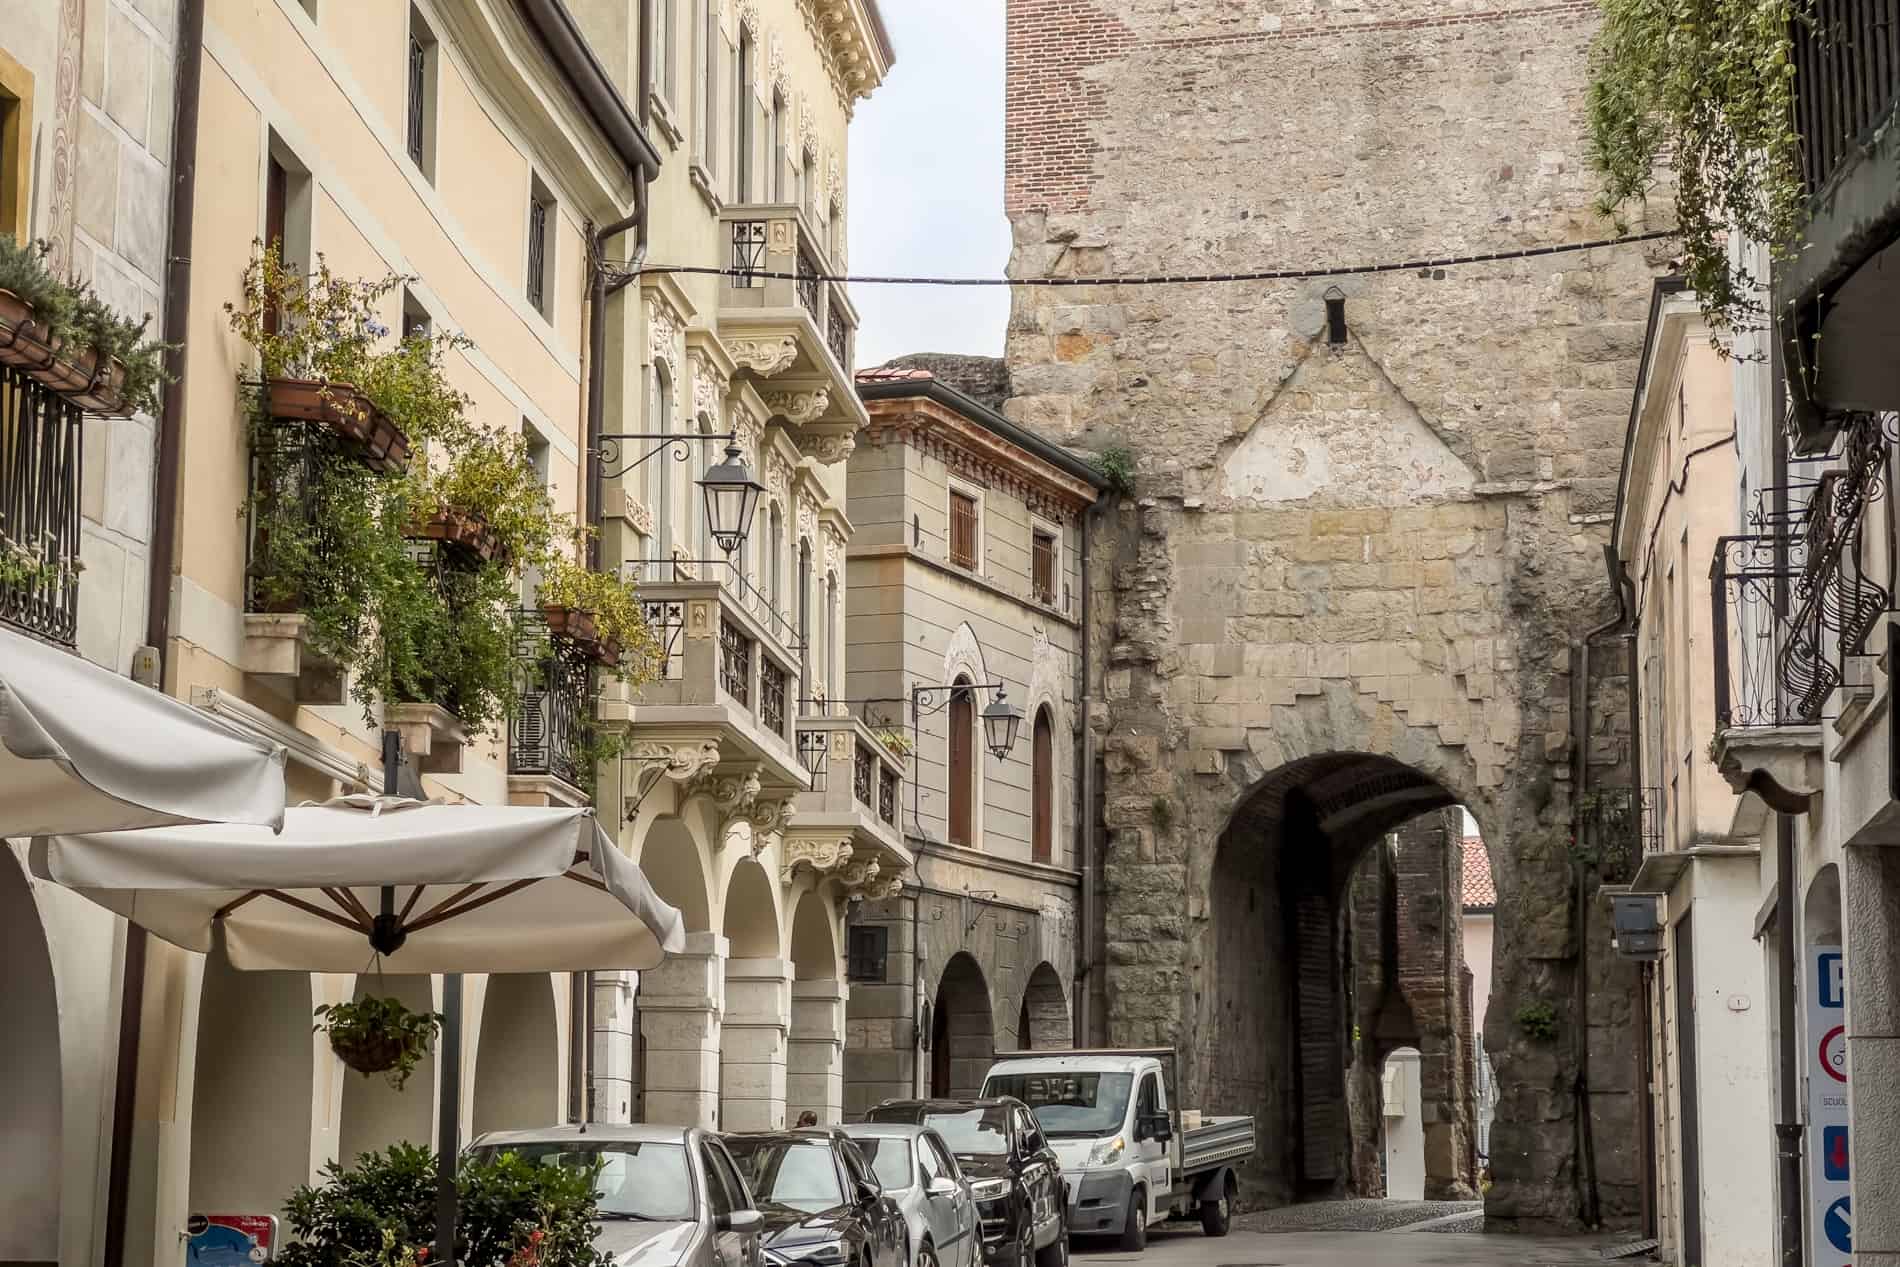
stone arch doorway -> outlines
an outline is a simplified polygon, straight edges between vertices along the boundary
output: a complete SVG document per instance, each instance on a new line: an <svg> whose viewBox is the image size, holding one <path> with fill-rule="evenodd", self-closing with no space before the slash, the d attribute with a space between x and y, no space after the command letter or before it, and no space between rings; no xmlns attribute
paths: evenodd
<svg viewBox="0 0 1900 1267"><path fill-rule="evenodd" d="M345 1070L339 1131L339 1160L347 1164L363 1153L384 1149L396 1141L427 1146L433 1142L436 1096L436 1053L434 1049L416 1068L399 1091L382 1075L365 1076L354 1071ZM432 977L421 974L367 974L357 978L354 997L394 997L414 1013L436 1010Z"/></svg>
<svg viewBox="0 0 1900 1267"><path fill-rule="evenodd" d="M312 1156L313 1047L312 1012L316 1005L311 977L303 973L236 970L219 947L205 957L200 997L191 1118L189 1202L190 1210L279 1211L294 1188L311 1180L317 1159Z"/></svg>
<svg viewBox="0 0 1900 1267"><path fill-rule="evenodd" d="M1067 999L1060 977L1052 965L1045 960L1032 971L1025 988L1017 1028L1017 1044L1021 1049L1046 1050L1072 1047L1072 1030Z"/></svg>
<svg viewBox="0 0 1900 1267"><path fill-rule="evenodd" d="M821 1125L839 1122L843 1114L846 990L839 974L838 921L832 901L816 888L798 896L791 924L790 947L793 972L787 1075L787 1119L795 1124L807 1112L814 1114Z"/></svg>
<svg viewBox="0 0 1900 1267"><path fill-rule="evenodd" d="M476 1056L471 1128L476 1135L495 1130L546 1126L562 1119L560 1088L562 1049L552 978L545 974L492 974L487 980Z"/></svg>
<svg viewBox="0 0 1900 1267"><path fill-rule="evenodd" d="M931 1094L938 1097L966 1098L976 1096L994 1056L995 1043L990 991L975 958L961 951L947 962L932 1009Z"/></svg>
<svg viewBox="0 0 1900 1267"><path fill-rule="evenodd" d="M0 981L0 1008L12 1031L0 1052L0 1142L0 1261L53 1262L59 1259L62 1134L62 1071L58 1001L49 948L38 911L26 879L10 855L0 862Z"/></svg>
<svg viewBox="0 0 1900 1267"><path fill-rule="evenodd" d="M1262 1126L1253 1182L1270 1202L1341 1195L1354 1188L1354 1138L1376 1139L1379 1126L1364 1096L1348 1097L1348 1069L1378 1070L1383 1055L1406 1041L1455 1064L1463 1015L1449 971L1413 990L1398 978L1397 929L1428 918L1437 932L1457 918L1441 888L1429 912L1398 883L1380 883L1367 920L1348 918L1354 871L1378 842L1409 821L1453 807L1462 799L1435 776L1385 755L1334 752L1297 759L1269 772L1240 797L1216 843L1209 886L1207 942L1191 975L1199 1006L1195 1073L1201 1100L1226 1112L1252 1111ZM1391 874L1397 862L1380 854L1379 876ZM1371 963L1371 973L1348 968Z"/></svg>
<svg viewBox="0 0 1900 1267"><path fill-rule="evenodd" d="M724 965L725 1004L719 1042L720 1087L719 1126L729 1131L770 1131L786 1127L786 1078L790 1016L791 975L784 951L774 882L759 861L746 856L735 865L727 881L722 928L730 950Z"/></svg>

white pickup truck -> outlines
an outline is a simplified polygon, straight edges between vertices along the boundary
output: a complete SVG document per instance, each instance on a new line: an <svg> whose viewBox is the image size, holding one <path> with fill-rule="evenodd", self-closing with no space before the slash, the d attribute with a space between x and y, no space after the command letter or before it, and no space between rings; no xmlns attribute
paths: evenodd
<svg viewBox="0 0 1900 1267"><path fill-rule="evenodd" d="M1014 1096L1033 1110L1062 1167L1070 1234L1117 1234L1125 1251L1144 1249L1148 1225L1168 1218L1198 1216L1207 1236L1225 1236L1238 1187L1235 1167L1253 1155L1255 1147L1255 1124L1249 1116L1189 1118L1185 1128L1175 1104L1176 1052L1162 1049L1001 1052L985 1078L983 1097Z"/></svg>

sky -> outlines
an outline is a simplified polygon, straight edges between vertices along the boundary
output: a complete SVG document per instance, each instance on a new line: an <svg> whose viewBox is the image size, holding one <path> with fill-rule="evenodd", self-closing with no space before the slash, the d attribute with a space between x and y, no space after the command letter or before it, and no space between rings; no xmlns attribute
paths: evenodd
<svg viewBox="0 0 1900 1267"><path fill-rule="evenodd" d="M1001 277L1008 261L1010 236L1003 208L1004 0L955 0L958 22L945 22L943 0L881 0L881 8L897 57L885 84L859 105L850 132L849 271L853 274L890 273ZM850 294L861 315L856 362L866 368L910 352L956 352L1001 356L1009 303L1008 288L928 288L854 285Z"/></svg>

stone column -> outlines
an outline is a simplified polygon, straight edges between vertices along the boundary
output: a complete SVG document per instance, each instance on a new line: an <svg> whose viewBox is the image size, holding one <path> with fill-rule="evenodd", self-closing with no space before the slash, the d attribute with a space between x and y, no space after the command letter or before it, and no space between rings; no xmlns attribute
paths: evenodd
<svg viewBox="0 0 1900 1267"><path fill-rule="evenodd" d="M725 966L726 1008L720 1052L720 1083L722 1095L722 1129L730 1131L779 1130L786 1126L786 1069L788 1032L790 1027L792 971L786 959L730 959Z"/></svg>
<svg viewBox="0 0 1900 1267"><path fill-rule="evenodd" d="M644 1087L645 1121L654 1123L719 1129L721 1015L724 1009L724 967L730 944L725 937L707 931L688 934L686 951L668 956L660 966L643 974L639 1002L640 1029L646 1044Z"/></svg>
<svg viewBox="0 0 1900 1267"><path fill-rule="evenodd" d="M640 974L631 971L597 972L594 976L594 1009L588 1121L624 1125L641 1119L638 1051L640 1027L636 996Z"/></svg>
<svg viewBox="0 0 1900 1267"><path fill-rule="evenodd" d="M1841 882L1848 980L1846 993L1854 1263L1862 1267L1900 1267L1900 846L1847 845Z"/></svg>
<svg viewBox="0 0 1900 1267"><path fill-rule="evenodd" d="M850 992L844 981L834 979L793 982L789 1057L787 1071L787 1114L794 1123L806 1110L815 1113L821 1125L841 1122L844 1104L844 1056L846 1001Z"/></svg>

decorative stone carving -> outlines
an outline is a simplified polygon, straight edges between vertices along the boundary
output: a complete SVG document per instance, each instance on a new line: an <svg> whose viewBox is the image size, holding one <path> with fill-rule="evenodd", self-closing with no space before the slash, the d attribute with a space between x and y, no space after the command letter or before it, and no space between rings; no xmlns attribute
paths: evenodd
<svg viewBox="0 0 1900 1267"><path fill-rule="evenodd" d="M827 466L848 460L855 450L856 440L851 434L818 434L800 437L800 448L802 453Z"/></svg>
<svg viewBox="0 0 1900 1267"><path fill-rule="evenodd" d="M797 533L801 537L816 541L817 535L818 504L802 488L798 494Z"/></svg>
<svg viewBox="0 0 1900 1267"><path fill-rule="evenodd" d="M794 238L795 221L787 219L777 219L768 222L768 253L788 256L793 253L795 247Z"/></svg>
<svg viewBox="0 0 1900 1267"><path fill-rule="evenodd" d="M821 875L834 872L853 856L853 848L850 835L831 838L799 838L786 841L781 856L781 875L784 883L791 883L800 869L808 869Z"/></svg>
<svg viewBox="0 0 1900 1267"><path fill-rule="evenodd" d="M683 783L694 779L716 766L720 759L720 749L717 741L708 739L683 743L647 741L633 743L622 753L622 763L634 767L635 778L629 786L636 786L642 776L655 771L662 771L665 777Z"/></svg>
<svg viewBox="0 0 1900 1267"><path fill-rule="evenodd" d="M708 418L719 424L722 418L722 408L727 386L727 381L703 352L695 351L690 356L693 374L694 416Z"/></svg>
<svg viewBox="0 0 1900 1267"><path fill-rule="evenodd" d="M714 605L711 601L700 600L688 603L686 626L686 633L689 638L709 638L713 636L713 619Z"/></svg>
<svg viewBox="0 0 1900 1267"><path fill-rule="evenodd" d="M744 32L751 37L755 44L759 43L761 31L761 20L756 0L740 0L737 10L737 15Z"/></svg>
<svg viewBox="0 0 1900 1267"><path fill-rule="evenodd" d="M669 403L672 416L676 418L680 415L683 398L682 356L680 350L683 343L683 328L670 306L662 300L650 296L647 303L647 317L650 361L656 365L664 364L667 368L672 399Z"/></svg>
<svg viewBox="0 0 1900 1267"><path fill-rule="evenodd" d="M768 487L777 492L782 499L788 499L792 473L792 465L775 450L767 454L765 465Z"/></svg>
<svg viewBox="0 0 1900 1267"><path fill-rule="evenodd" d="M830 404L829 389L821 387L810 391L775 391L763 393L762 397L766 405L774 414L797 426L802 426L822 416Z"/></svg>
<svg viewBox="0 0 1900 1267"><path fill-rule="evenodd" d="M806 156L815 153L817 142L817 125L809 93L801 91L798 98L798 139L802 164Z"/></svg>
<svg viewBox="0 0 1900 1267"><path fill-rule="evenodd" d="M752 852L756 857L783 831L791 813L791 800L786 796L761 796L761 783L757 770L753 769L740 774L724 775L703 772L687 785L688 797L708 797L718 809L718 845L723 849L735 827L744 822L750 827Z"/></svg>
<svg viewBox="0 0 1900 1267"><path fill-rule="evenodd" d="M737 366L767 378L774 376L791 367L797 360L798 350L795 338L790 335L735 339L729 342L728 350Z"/></svg>
<svg viewBox="0 0 1900 1267"><path fill-rule="evenodd" d="M629 500L627 504L627 518L636 531L649 538L655 535L656 522L653 511L643 502Z"/></svg>

